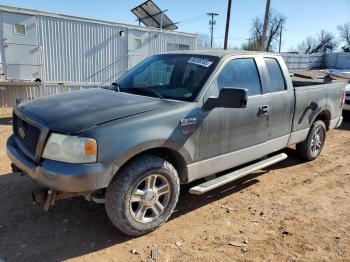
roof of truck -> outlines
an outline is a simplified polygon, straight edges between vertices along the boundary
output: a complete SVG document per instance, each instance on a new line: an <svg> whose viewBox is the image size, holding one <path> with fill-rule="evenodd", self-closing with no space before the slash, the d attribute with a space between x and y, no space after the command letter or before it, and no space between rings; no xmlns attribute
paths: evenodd
<svg viewBox="0 0 350 262"><path fill-rule="evenodd" d="M225 50L221 49L223 50L191 50L179 51L167 52L165 53L174 54L187 54L204 55L208 55L220 57L227 55L274 55L281 55L277 53L267 52L253 51L233 50Z"/></svg>

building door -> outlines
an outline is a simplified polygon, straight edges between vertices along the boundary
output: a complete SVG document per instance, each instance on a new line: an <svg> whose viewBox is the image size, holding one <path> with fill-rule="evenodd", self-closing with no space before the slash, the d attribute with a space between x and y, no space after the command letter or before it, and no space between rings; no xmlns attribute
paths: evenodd
<svg viewBox="0 0 350 262"><path fill-rule="evenodd" d="M11 80L34 80L41 77L41 67L39 60L40 49L38 45L37 36L36 17L34 16L11 13L6 12L2 12L2 35L3 59L4 67L3 69L6 79Z"/></svg>
<svg viewBox="0 0 350 262"><path fill-rule="evenodd" d="M136 65L146 58L146 57L150 55L150 44L149 33L144 31L128 30L128 66L129 69Z"/></svg>

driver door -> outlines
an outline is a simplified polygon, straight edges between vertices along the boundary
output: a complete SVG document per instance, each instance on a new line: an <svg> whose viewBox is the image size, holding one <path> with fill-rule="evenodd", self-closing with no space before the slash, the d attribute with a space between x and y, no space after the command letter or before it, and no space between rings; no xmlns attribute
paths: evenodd
<svg viewBox="0 0 350 262"><path fill-rule="evenodd" d="M262 94L262 88L257 65L254 57L245 57L243 58L236 58L228 61L222 66L210 87L205 97L204 101L211 96L218 97L221 88L226 87L244 88L248 90L248 102L246 108L226 108L218 107L213 109L208 112L203 112L204 116L200 129L199 150L199 154L198 173L201 177L228 169L253 160L264 155L263 144L267 141L268 133L268 114L264 110L267 100Z"/></svg>

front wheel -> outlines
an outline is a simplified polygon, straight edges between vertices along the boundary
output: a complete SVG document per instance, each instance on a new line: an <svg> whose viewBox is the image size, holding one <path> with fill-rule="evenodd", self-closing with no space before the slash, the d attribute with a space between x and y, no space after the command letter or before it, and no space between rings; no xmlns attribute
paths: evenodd
<svg viewBox="0 0 350 262"><path fill-rule="evenodd" d="M178 175L174 167L168 162L161 157L150 155L144 155L133 160L119 172L108 187L106 193L106 210L109 217L113 224L120 230L127 235L136 236L150 232L158 227L168 220L176 205L179 194L179 180Z"/></svg>
<svg viewBox="0 0 350 262"><path fill-rule="evenodd" d="M326 136L326 127L324 122L320 120L316 121L315 121L310 130L306 140L296 145L296 148L299 155L305 159L309 161L311 161L317 158L320 154L323 148L325 142Z"/></svg>

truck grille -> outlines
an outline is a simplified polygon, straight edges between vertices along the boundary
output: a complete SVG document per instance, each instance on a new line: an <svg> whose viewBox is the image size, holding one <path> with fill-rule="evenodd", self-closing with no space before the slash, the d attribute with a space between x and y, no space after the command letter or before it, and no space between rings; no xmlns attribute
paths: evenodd
<svg viewBox="0 0 350 262"><path fill-rule="evenodd" d="M35 126L34 126L23 120L14 114L13 117L13 131L16 138L20 141L33 157L35 156L36 152L36 148L39 140L40 134L40 129Z"/></svg>

